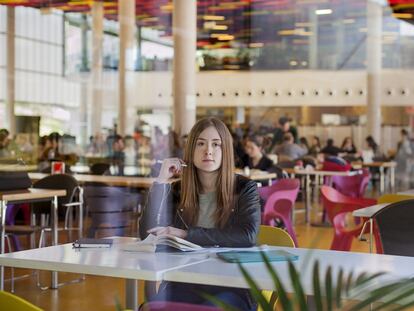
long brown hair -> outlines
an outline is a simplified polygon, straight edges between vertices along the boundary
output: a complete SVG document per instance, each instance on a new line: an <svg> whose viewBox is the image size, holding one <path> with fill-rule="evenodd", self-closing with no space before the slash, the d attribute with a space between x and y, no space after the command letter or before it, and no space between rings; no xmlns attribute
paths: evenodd
<svg viewBox="0 0 414 311"><path fill-rule="evenodd" d="M201 184L198 178L197 169L194 164L194 154L197 140L199 136L206 128L213 127L216 129L221 139L222 157L221 167L218 170L218 175L216 185L217 208L214 214L215 224L218 228L223 228L226 224L234 207L234 164L233 143L231 134L225 124L217 118L210 117L199 120L193 127L189 135L184 154L184 160L187 166L183 171L181 182L181 196L180 207L183 213L183 217L186 223L191 226L196 225L199 215L199 195L201 192Z"/></svg>

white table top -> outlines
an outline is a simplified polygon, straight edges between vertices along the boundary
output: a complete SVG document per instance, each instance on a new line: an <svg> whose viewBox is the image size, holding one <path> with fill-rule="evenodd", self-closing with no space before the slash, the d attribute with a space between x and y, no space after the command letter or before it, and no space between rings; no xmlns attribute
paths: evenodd
<svg viewBox="0 0 414 311"><path fill-rule="evenodd" d="M124 252L119 247L120 243L133 241L135 238L115 238L112 248L73 249L71 244L67 244L4 254L0 255L0 265L33 269L50 270L134 279L158 281L164 280L202 284L238 287L244 288L248 287L236 264L227 263L217 258L214 253L191 254L187 253L158 253ZM323 273L328 265L332 265L334 278L341 266L345 273L352 271L356 274L363 273L389 272L386 278L401 278L414 276L414 257L396 256L311 249L275 247L269 247L269 249L283 249L300 257L294 264L300 269L300 273L306 294L313 295L313 288L311 275L313 262L318 259L320 263L320 268ZM263 289L273 289L272 280L263 263L248 263L244 265ZM286 262L276 262L272 264L276 269L286 289L291 292L290 280Z"/></svg>
<svg viewBox="0 0 414 311"><path fill-rule="evenodd" d="M314 170L285 168L284 170L288 173L290 174L301 175L305 175L326 176L352 176L357 175L361 173L362 172L358 170L354 171L334 171Z"/></svg>
<svg viewBox="0 0 414 311"><path fill-rule="evenodd" d="M132 242L135 238L115 238L114 245L110 248L94 248L74 249L71 244L67 244L28 250L0 255L0 264L6 266L54 271L59 271L115 277L156 281L162 280L163 275L166 271L207 260L207 254L157 253L127 252L119 249L120 242Z"/></svg>
<svg viewBox="0 0 414 311"><path fill-rule="evenodd" d="M237 174L242 175L250 179L255 180L261 180L274 179L278 176L277 175L276 173L269 173L269 172L256 169L252 169L249 171L249 175L246 175L242 169L236 169L235 172Z"/></svg>
<svg viewBox="0 0 414 311"><path fill-rule="evenodd" d="M4 191L0 191L0 200L11 201L30 200L51 198L55 196L60 197L66 195L66 190L50 189L43 189L29 188L24 190Z"/></svg>
<svg viewBox="0 0 414 311"><path fill-rule="evenodd" d="M370 218L376 213L382 209L390 204L391 203L381 203L383 204L378 204L355 210L352 213L353 216L358 217L365 217Z"/></svg>
<svg viewBox="0 0 414 311"><path fill-rule="evenodd" d="M414 257L396 256L361 253L345 252L325 250L275 247L269 247L272 249L284 249L291 253L299 255L299 259L295 263L296 267L300 268L300 274L306 295L313 295L312 272L314 260L319 260L321 275L326 272L326 267L330 265L333 267L333 275L335 278L341 266L345 273L354 272L354 275L364 272L369 273L375 273L380 271L389 273L384 279L394 279L414 276ZM212 285L228 286L244 288L248 287L237 265L232 263L227 263L217 258L210 258L209 260L177 269L171 270L165 273L164 280L182 282ZM263 263L246 263L244 266L261 288L270 290L274 288L272 280ZM275 262L271 264L276 270L283 284L289 292L292 292L287 262Z"/></svg>
<svg viewBox="0 0 414 311"><path fill-rule="evenodd" d="M150 188L155 180L155 178L143 177L114 176L100 175L75 174L74 174L73 176L79 183L96 182L100 182L108 184L114 186L119 186L145 188ZM38 173L29 173L29 177L34 181L39 180L49 175L50 174Z"/></svg>
<svg viewBox="0 0 414 311"><path fill-rule="evenodd" d="M414 196L414 189L411 189L409 190L396 193L399 195Z"/></svg>

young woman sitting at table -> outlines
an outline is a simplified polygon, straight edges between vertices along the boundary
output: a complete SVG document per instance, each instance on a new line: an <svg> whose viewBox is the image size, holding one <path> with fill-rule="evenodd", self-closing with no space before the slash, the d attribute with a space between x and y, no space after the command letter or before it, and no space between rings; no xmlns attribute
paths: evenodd
<svg viewBox="0 0 414 311"><path fill-rule="evenodd" d="M147 205L140 221L140 235L143 240L149 233L157 235L173 235L203 246L240 247L249 247L255 245L260 221L260 203L256 183L234 173L234 160L232 138L230 133L224 123L215 118L205 118L196 123L189 134L183 160L176 158L172 158L164 160L157 180L150 191ZM199 293L208 293L242 310L254 310L256 306L248 290L228 287L222 287L171 282L162 282L156 295L149 299L200 304L210 304ZM170 183L170 179L176 176L181 176L181 181Z"/></svg>
<svg viewBox="0 0 414 311"><path fill-rule="evenodd" d="M263 153L263 142L264 140L262 136L252 135L247 138L245 144L245 150L248 156L249 156L248 161L248 165L250 169L256 169L266 171L270 169L274 166L273 162Z"/></svg>

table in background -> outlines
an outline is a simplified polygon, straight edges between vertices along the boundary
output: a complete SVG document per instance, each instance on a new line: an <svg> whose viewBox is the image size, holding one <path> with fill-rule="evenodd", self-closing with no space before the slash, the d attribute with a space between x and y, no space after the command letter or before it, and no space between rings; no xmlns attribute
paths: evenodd
<svg viewBox="0 0 414 311"><path fill-rule="evenodd" d="M360 167L369 168L377 168L379 169L380 177L380 192L381 194L385 192L385 168L389 168L390 170L390 187L392 192L396 191L395 190L395 170L397 163L394 161L377 161L375 162L367 163L357 162L353 162L352 164L353 168L362 168Z"/></svg>
<svg viewBox="0 0 414 311"><path fill-rule="evenodd" d="M315 194L318 198L319 194L319 183L320 179L324 177L341 176L353 176L362 173L360 170L352 171L334 171L312 170L305 169L287 168L282 169L285 171L293 178L297 175L305 177L305 185L303 188L305 192L305 221L310 224L310 212L312 208L311 199L311 176L315 176Z"/></svg>
<svg viewBox="0 0 414 311"><path fill-rule="evenodd" d="M111 186L133 187L138 188L150 188L156 178L142 177L133 177L119 176L97 175L75 174L71 176L73 176L78 182L82 184L90 182L99 182L107 184ZM34 181L39 180L49 175L50 174L38 173L29 173L29 176L33 182Z"/></svg>
<svg viewBox="0 0 414 311"><path fill-rule="evenodd" d="M411 190L402 191L397 193L398 195L413 196L414 198L414 189L410 189Z"/></svg>
<svg viewBox="0 0 414 311"><path fill-rule="evenodd" d="M275 173L270 173L266 171L263 171L255 169L250 170L249 174L244 174L244 171L240 169L236 169L234 173L239 174L248 178L252 180L259 181L266 180L268 181L268 185L271 185L273 179L277 178L277 174Z"/></svg>
<svg viewBox="0 0 414 311"><path fill-rule="evenodd" d="M369 242L369 250L371 254L373 250L373 238L374 240L373 231L373 218L372 216L376 214L376 213L390 204L391 203L381 203L383 204L378 204L359 209L353 211L352 214L355 217L361 217L368 218L368 221L365 222L361 230L361 232L359 237L360 241L362 238L363 232L364 234L366 224L369 223L370 228L369 237L370 235Z"/></svg>
<svg viewBox="0 0 414 311"><path fill-rule="evenodd" d="M57 229L58 223L58 218L57 214L58 204L57 198L66 195L66 190L40 189L35 189L31 188L26 190L4 191L0 191L0 215L1 219L0 226L0 253L4 254L5 248L5 217L8 203L24 203L32 201L47 200L52 200L52 209L51 213L52 229L52 245L58 245L58 233ZM0 265L0 290L4 290L4 267ZM57 288L57 273L52 273L52 288Z"/></svg>
<svg viewBox="0 0 414 311"><path fill-rule="evenodd" d="M12 164L0 164L0 171L9 172L22 172L37 171L38 167L37 165L30 165Z"/></svg>
<svg viewBox="0 0 414 311"><path fill-rule="evenodd" d="M123 175L121 176L147 176L144 174L144 170L148 171L148 167L142 168L144 167L134 166L123 166ZM70 167L70 171L73 173L78 174L91 174L90 166L79 164ZM116 167L112 165L111 165L109 169L111 174L114 175L116 174Z"/></svg>

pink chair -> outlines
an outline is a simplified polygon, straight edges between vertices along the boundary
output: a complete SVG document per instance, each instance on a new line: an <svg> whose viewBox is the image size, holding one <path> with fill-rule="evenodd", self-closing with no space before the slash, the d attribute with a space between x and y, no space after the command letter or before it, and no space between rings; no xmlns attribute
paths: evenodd
<svg viewBox="0 0 414 311"><path fill-rule="evenodd" d="M177 302L161 301L154 301L152 302L146 303L142 308L143 311L174 311L178 310L183 311L217 311L221 310L220 308L216 307L199 305L184 303Z"/></svg>
<svg viewBox="0 0 414 311"><path fill-rule="evenodd" d="M367 186L370 180L371 175L368 169L362 169L363 173L358 175L350 176L332 176L332 186L341 193L347 196L357 198L362 198L364 195Z"/></svg>
<svg viewBox="0 0 414 311"><path fill-rule="evenodd" d="M265 202L264 209L262 215L262 224L267 225L274 226L274 220L278 218L282 220L287 231L295 242L295 246L298 246L298 244L291 220L292 219L293 207L298 194L300 183L298 179L281 179L271 186L259 188L259 193L261 197Z"/></svg>
<svg viewBox="0 0 414 311"><path fill-rule="evenodd" d="M334 188L327 186L322 186L321 191L322 202L327 215L334 228L334 237L332 241L330 249L333 250L350 251L353 239L359 235L363 226L363 221L356 217L353 217L353 223L346 222L348 214L351 213L355 210L377 204L377 200L365 198L354 198L343 195ZM382 253L382 247L376 228L374 228L377 250L378 253Z"/></svg>

